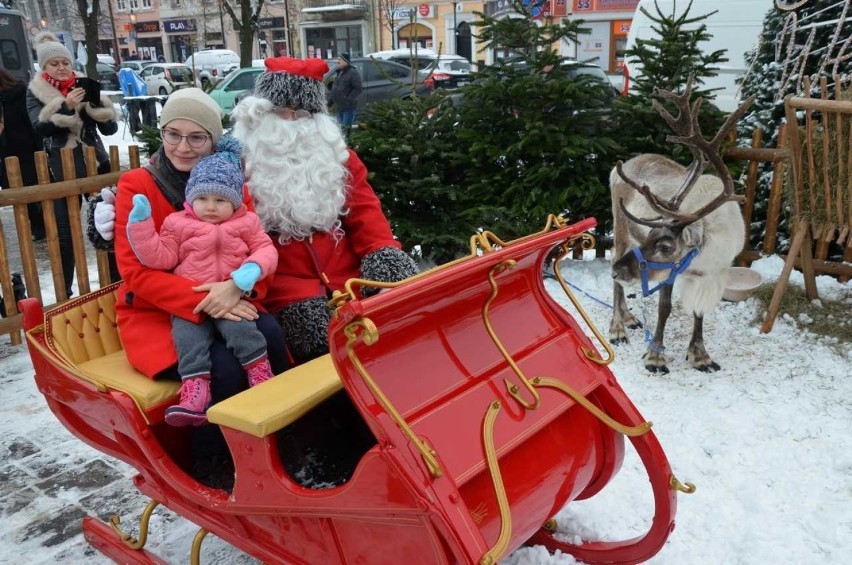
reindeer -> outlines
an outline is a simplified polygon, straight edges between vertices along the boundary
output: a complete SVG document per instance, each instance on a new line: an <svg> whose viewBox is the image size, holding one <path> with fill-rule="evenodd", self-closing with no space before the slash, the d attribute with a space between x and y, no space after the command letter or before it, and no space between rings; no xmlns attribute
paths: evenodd
<svg viewBox="0 0 852 565"><path fill-rule="evenodd" d="M660 290L657 326L645 356L645 368L652 372L668 373L663 342L665 326L672 307L672 291L675 280L679 281L680 302L686 311L694 314L693 332L686 357L695 369L713 373L721 368L707 353L703 341L703 319L720 301L728 279L731 263L744 246L745 228L739 204L743 199L733 194L733 181L720 153L722 140L751 105L753 97L747 100L729 116L712 141L707 141L701 133L698 121L701 97L690 105L692 79L691 75L682 94L655 89L655 97L672 102L678 108L677 117L669 113L657 99L652 101L653 106L676 134L666 140L688 146L694 160L687 168L661 155L642 154L624 163L618 162L610 176L615 236L612 269L614 284L614 311L610 329L610 341L615 344L628 342L625 327L636 328L642 325L627 309L623 285L641 282L644 297ZM713 166L718 176L702 174L708 165Z"/></svg>

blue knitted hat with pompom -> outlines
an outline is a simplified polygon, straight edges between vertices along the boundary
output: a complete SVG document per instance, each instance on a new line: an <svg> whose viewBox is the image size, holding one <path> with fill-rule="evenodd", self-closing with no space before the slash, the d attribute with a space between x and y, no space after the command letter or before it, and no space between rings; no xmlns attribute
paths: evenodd
<svg viewBox="0 0 852 565"><path fill-rule="evenodd" d="M214 195L221 196L229 200L236 210L242 205L244 177L241 169L240 156L241 147L236 138L226 134L218 141L215 153L200 160L193 168L186 186L185 196L187 202L191 203L198 197L204 195Z"/></svg>

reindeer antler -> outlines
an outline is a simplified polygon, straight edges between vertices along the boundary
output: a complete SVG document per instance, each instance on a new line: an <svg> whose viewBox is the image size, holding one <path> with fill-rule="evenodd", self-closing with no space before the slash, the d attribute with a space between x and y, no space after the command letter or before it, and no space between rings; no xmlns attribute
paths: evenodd
<svg viewBox="0 0 852 565"><path fill-rule="evenodd" d="M693 156L693 162L689 165L684 181L670 200L665 201L656 196L646 184L640 185L625 175L620 162L615 166L621 178L645 197L652 209L664 216L665 220L651 220L641 219L629 213L621 200L620 205L626 216L634 222L653 227L676 224L688 225L709 214L728 201L742 201L743 198L734 194L733 180L723 160L721 153L721 144L727 134L745 113L754 101L754 96L749 97L727 118L712 140L708 142L702 134L699 123L699 111L704 100L700 97L690 104L694 76L690 74L685 88L682 94L655 88L654 96L672 102L678 110L676 117L666 110L658 100L653 100L652 105L676 134L667 136L667 141L684 145L689 149ZM689 214L679 214L680 205L706 168L708 164L713 166L723 183L723 191L714 199L699 209Z"/></svg>

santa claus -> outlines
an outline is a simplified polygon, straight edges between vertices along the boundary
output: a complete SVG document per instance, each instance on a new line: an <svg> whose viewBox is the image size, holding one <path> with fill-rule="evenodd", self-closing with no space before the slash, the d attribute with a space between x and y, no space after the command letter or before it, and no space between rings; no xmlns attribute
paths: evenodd
<svg viewBox="0 0 852 565"><path fill-rule="evenodd" d="M264 304L281 322L291 355L299 362L327 353L327 328L331 314L328 303L334 290L342 290L347 279L358 278L386 282L396 282L416 274L416 266L394 238L377 196L367 181L367 170L354 151L347 147L340 125L327 113L326 88L322 80L329 67L323 60L281 57L265 60L266 71L257 79L253 95L244 98L233 111L234 135L242 142L247 185L264 228L272 236L279 253L278 267Z"/></svg>

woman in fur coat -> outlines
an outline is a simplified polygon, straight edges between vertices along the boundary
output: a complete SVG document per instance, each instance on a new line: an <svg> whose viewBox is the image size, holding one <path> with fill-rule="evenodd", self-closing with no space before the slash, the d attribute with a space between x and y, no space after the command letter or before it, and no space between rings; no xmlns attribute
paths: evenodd
<svg viewBox="0 0 852 565"><path fill-rule="evenodd" d="M65 147L74 149L77 178L86 176L83 147L88 146L95 147L99 173L109 172L109 158L99 134L112 135L118 131L115 111L111 101L103 95L98 102L84 101L85 89L76 86L76 76L72 68L72 55L52 32L43 32L35 37L35 46L39 66L43 71L30 82L27 94L27 112L36 134L39 146L47 152L50 170L54 181L63 180L60 150ZM70 297L74 271L74 260L70 224L66 199L62 198L54 201L66 295Z"/></svg>

